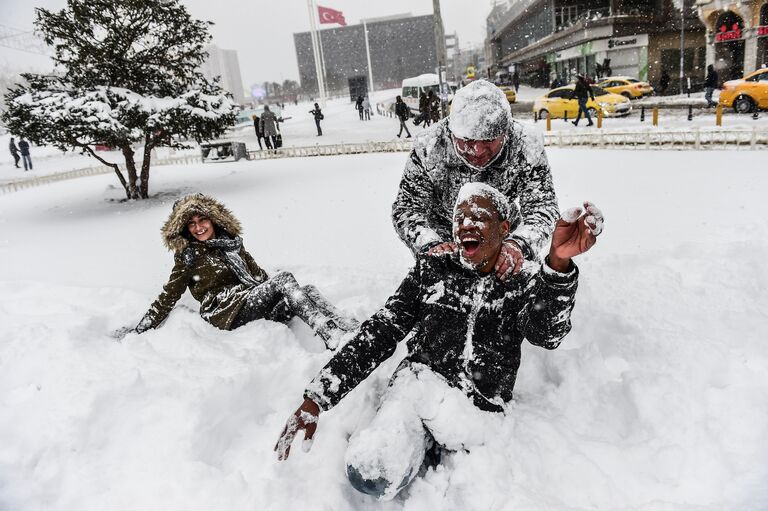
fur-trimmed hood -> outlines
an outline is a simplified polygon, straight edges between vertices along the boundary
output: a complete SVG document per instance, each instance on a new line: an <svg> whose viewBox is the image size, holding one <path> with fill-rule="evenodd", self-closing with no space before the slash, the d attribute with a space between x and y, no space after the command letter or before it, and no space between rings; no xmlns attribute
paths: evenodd
<svg viewBox="0 0 768 511"><path fill-rule="evenodd" d="M229 209L213 198L200 193L185 196L176 201L168 218L161 230L163 240L167 248L176 253L182 252L189 245L189 239L186 233L187 225L190 218L195 215L207 216L213 223L216 229L222 229L232 236L239 236L242 231L242 225Z"/></svg>

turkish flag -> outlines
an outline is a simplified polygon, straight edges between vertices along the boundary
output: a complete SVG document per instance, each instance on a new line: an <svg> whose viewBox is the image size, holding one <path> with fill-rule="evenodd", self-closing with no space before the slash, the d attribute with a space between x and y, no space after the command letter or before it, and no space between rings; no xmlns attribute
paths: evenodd
<svg viewBox="0 0 768 511"><path fill-rule="evenodd" d="M339 25L346 26L347 24L344 17L342 12L332 9L326 7L318 6L319 24L331 24L338 23Z"/></svg>

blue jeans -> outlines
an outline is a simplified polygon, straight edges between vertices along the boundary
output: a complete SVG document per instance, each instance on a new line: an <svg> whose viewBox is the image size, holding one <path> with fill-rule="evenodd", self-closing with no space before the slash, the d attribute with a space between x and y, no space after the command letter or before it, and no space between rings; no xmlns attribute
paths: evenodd
<svg viewBox="0 0 768 511"><path fill-rule="evenodd" d="M705 98L707 101L709 107L713 106L718 104L712 100L713 93L715 89L714 87L707 87L705 90Z"/></svg>
<svg viewBox="0 0 768 511"><path fill-rule="evenodd" d="M583 111L585 117L589 124L592 124L592 121L588 111L587 106L588 99L578 99L578 104L579 108L577 116L575 120L575 123L577 126L580 119Z"/></svg>
<svg viewBox="0 0 768 511"><path fill-rule="evenodd" d="M25 170L32 170L33 167L30 155L22 155L23 162Z"/></svg>

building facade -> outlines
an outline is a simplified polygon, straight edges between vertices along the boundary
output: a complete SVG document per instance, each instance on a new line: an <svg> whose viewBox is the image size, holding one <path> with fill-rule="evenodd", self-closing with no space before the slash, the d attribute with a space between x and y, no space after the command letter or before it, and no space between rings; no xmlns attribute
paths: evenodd
<svg viewBox="0 0 768 511"><path fill-rule="evenodd" d="M236 103L243 105L245 102L244 86L242 80L237 51L220 48L214 45L210 45L205 49L208 53L208 58L201 67L202 73L209 79L219 76L221 77L220 85L226 91L231 93Z"/></svg>
<svg viewBox="0 0 768 511"><path fill-rule="evenodd" d="M665 69L673 79L671 90L678 88L681 63L681 41L683 45L683 75L697 83L703 81L706 65L706 48L705 29L698 16L692 0L685 0L684 6L669 0L519 0L502 6L496 5L487 19L486 53L494 64L488 72L505 71L513 65L517 69L523 82L536 86L547 86L556 78L567 82L573 80L577 73L594 77L627 75L656 84Z"/></svg>
<svg viewBox="0 0 768 511"><path fill-rule="evenodd" d="M367 20L367 24L373 81L376 89L399 87L403 79L426 73L434 73L437 66L433 16L406 16L376 20ZM330 93L342 93L348 89L348 80L353 77L369 77L363 24L319 30L326 72L326 86ZM294 33L294 40L302 90L306 93L317 93L317 81L310 32Z"/></svg>
<svg viewBox="0 0 768 511"><path fill-rule="evenodd" d="M718 71L722 80L735 79L762 67L768 67L768 0L759 0L732 2L717 0L697 0L698 13L706 28L706 38L708 43L706 60L708 64L713 64Z"/></svg>

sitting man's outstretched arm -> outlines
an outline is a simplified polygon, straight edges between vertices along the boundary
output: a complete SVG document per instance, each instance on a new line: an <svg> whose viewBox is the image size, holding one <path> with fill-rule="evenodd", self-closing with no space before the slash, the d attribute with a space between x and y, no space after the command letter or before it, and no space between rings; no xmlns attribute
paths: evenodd
<svg viewBox="0 0 768 511"><path fill-rule="evenodd" d="M601 211L591 203L586 202L583 209L573 208L566 211L556 224L549 253L535 282L529 293L528 303L518 316L518 328L530 343L549 349L557 348L561 340L571 329L570 315L574 305L578 278L578 270L572 262L572 258L589 250L594 244L603 227L603 216Z"/></svg>
<svg viewBox="0 0 768 511"><path fill-rule="evenodd" d="M275 447L280 460L287 459L292 441L299 430L305 430L305 441L311 441L317 427L320 410L327 410L331 408L374 371L380 364L394 353L398 343L412 330L419 316L419 306L421 294L420 277L422 261L419 259L403 281L394 295L390 297L384 307L362 324L359 333L336 353L309 385L304 396L304 402L288 420Z"/></svg>

